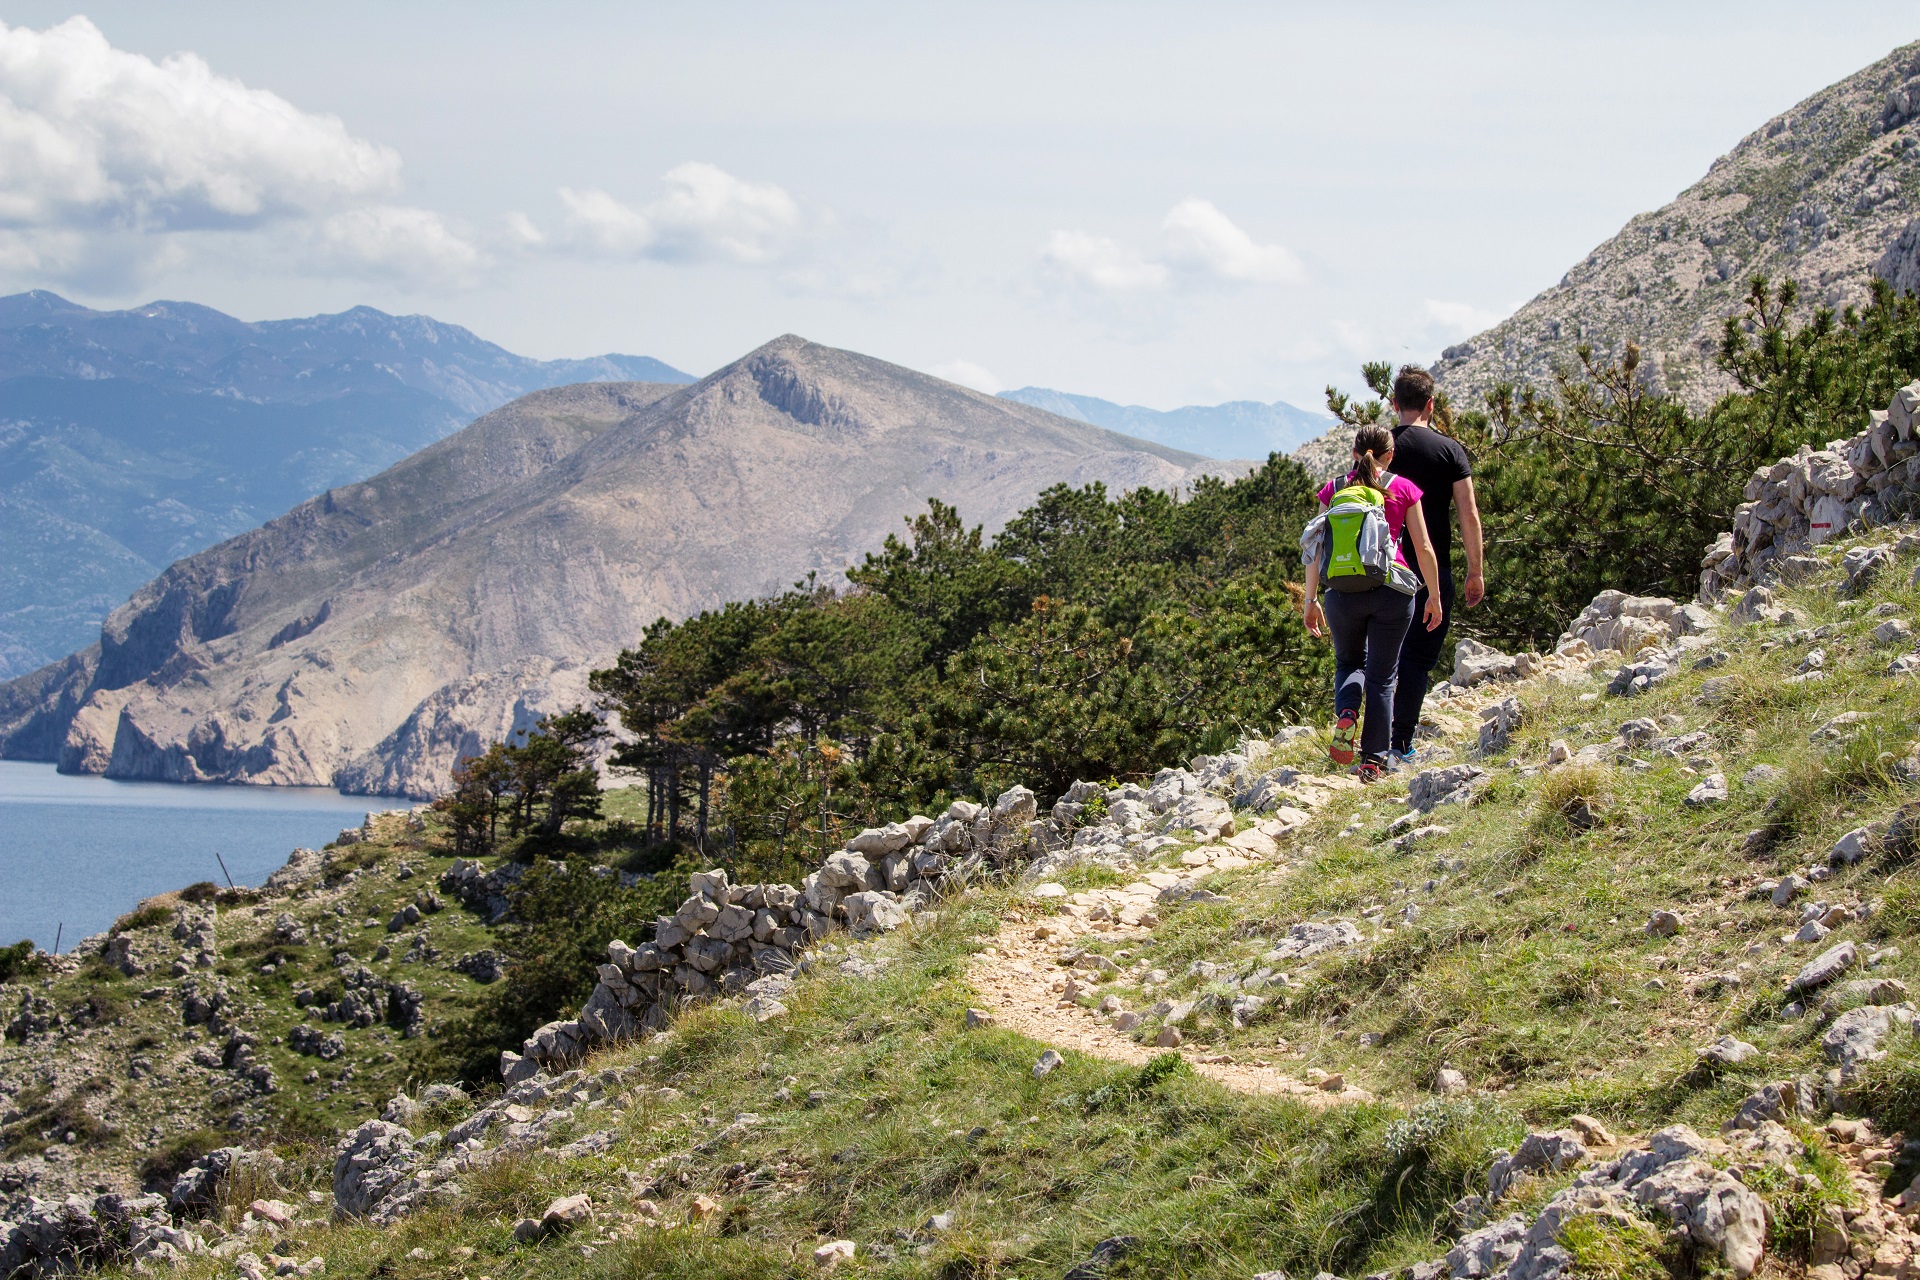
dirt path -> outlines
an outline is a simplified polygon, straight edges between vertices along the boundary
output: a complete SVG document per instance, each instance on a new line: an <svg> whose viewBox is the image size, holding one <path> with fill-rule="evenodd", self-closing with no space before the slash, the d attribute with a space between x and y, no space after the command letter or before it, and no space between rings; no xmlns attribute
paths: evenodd
<svg viewBox="0 0 1920 1280"><path fill-rule="evenodd" d="M1087 973L1063 967L1062 962L1082 949L1082 939L1090 935L1114 942L1152 941L1153 908L1160 887L1150 880L1175 880L1171 873L1157 872L1124 888L1081 895L1059 915L1034 922L1005 921L989 946L975 958L968 975L996 1022L1048 1046L1139 1065L1169 1050L1136 1042L1129 1033L1114 1028L1114 1014L1105 1015L1063 999L1062 981L1087 982ZM1370 1093L1334 1079L1332 1088L1310 1084L1257 1058L1238 1061L1188 1045L1178 1049L1197 1073L1242 1092L1290 1095L1319 1106L1372 1100ZM1213 870L1247 865L1253 860L1222 848L1211 865L1181 867L1186 879L1203 878Z"/></svg>

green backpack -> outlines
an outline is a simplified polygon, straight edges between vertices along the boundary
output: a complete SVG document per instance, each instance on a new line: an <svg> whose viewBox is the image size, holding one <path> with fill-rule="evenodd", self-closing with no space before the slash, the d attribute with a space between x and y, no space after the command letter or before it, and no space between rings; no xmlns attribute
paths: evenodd
<svg viewBox="0 0 1920 1280"><path fill-rule="evenodd" d="M1393 579L1394 547L1385 512L1385 496L1381 491L1363 483L1350 483L1332 493L1326 515L1322 577L1328 588L1344 592L1365 592L1390 583ZM1392 479L1383 473L1380 478L1383 485Z"/></svg>

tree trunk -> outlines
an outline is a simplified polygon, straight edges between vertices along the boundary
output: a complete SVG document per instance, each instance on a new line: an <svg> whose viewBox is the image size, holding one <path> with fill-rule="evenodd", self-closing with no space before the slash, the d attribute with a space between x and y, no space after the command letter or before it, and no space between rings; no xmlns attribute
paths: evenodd
<svg viewBox="0 0 1920 1280"><path fill-rule="evenodd" d="M712 765L710 759L703 758L700 767L700 783L698 817L698 841L703 854L706 849L708 834L708 815Z"/></svg>

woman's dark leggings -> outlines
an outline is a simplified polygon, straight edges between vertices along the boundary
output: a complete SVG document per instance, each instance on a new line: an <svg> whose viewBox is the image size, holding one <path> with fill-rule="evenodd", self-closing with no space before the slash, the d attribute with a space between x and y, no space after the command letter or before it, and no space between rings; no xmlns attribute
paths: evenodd
<svg viewBox="0 0 1920 1280"><path fill-rule="evenodd" d="M1360 749L1365 759L1382 760L1389 746L1396 683L1402 645L1414 618L1414 597L1384 586L1365 592L1326 591L1322 599L1335 656L1336 670L1335 717L1349 711L1359 713L1365 703Z"/></svg>

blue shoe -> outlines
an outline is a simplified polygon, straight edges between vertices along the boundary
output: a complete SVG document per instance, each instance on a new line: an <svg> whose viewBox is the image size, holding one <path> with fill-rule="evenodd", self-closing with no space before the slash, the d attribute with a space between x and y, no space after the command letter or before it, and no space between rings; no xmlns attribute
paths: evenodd
<svg viewBox="0 0 1920 1280"><path fill-rule="evenodd" d="M1418 748L1410 748L1404 752L1396 749L1390 749L1387 756L1388 767L1396 771L1403 769L1412 769L1418 766Z"/></svg>

